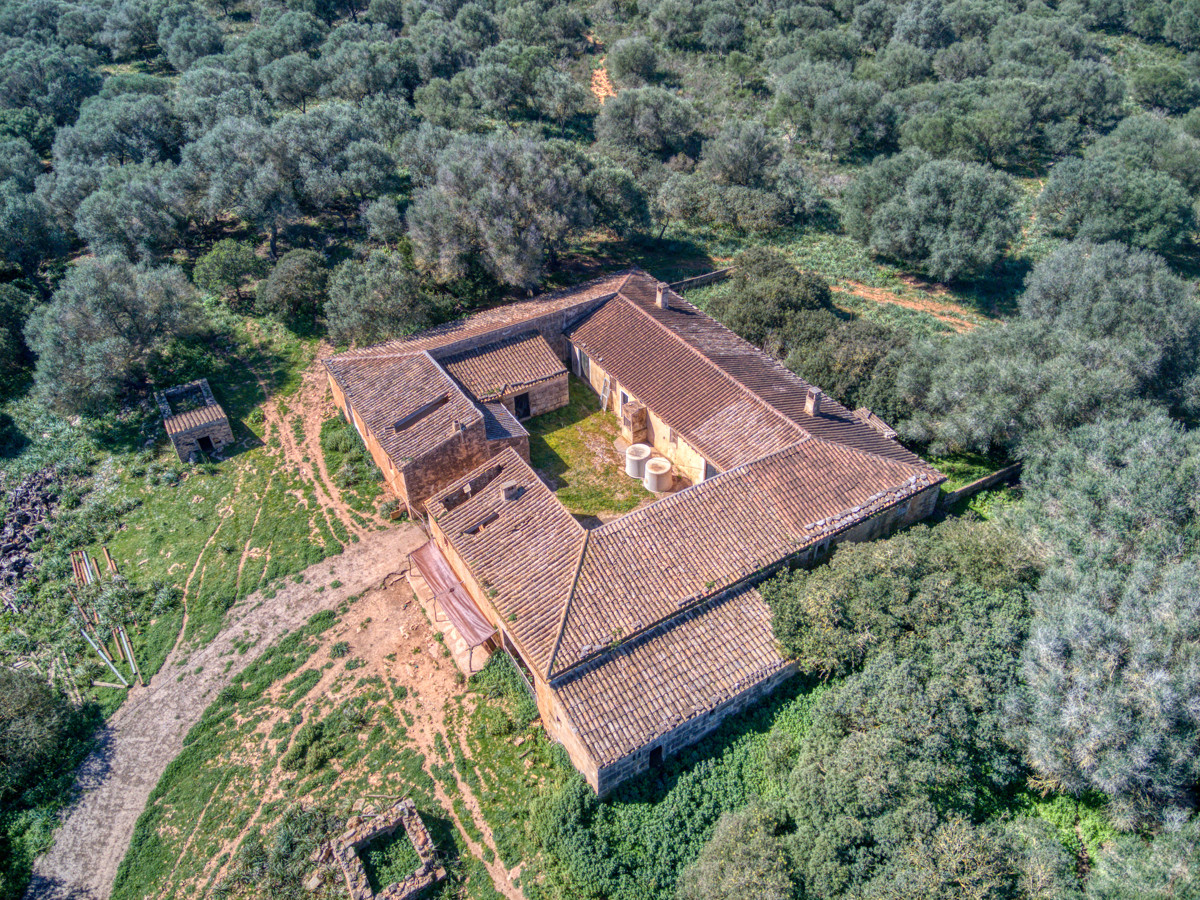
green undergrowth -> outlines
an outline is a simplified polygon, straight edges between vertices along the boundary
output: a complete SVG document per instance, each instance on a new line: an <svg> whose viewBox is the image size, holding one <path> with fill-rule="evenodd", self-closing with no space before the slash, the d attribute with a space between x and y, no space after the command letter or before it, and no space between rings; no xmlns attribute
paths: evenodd
<svg viewBox="0 0 1200 900"><path fill-rule="evenodd" d="M584 382L571 375L569 379L569 402L567 406L536 417L524 423L530 435L530 457L532 466L548 478L558 498L573 514L585 516L628 512L652 496L637 480L625 475L623 461L613 445L621 429L614 413L599 410L599 398Z"/></svg>
<svg viewBox="0 0 1200 900"><path fill-rule="evenodd" d="M361 438L342 416L338 415L326 420L321 427L320 442L327 470L340 492L342 500L354 510L360 512L375 513L377 502L383 492L382 473L369 454Z"/></svg>

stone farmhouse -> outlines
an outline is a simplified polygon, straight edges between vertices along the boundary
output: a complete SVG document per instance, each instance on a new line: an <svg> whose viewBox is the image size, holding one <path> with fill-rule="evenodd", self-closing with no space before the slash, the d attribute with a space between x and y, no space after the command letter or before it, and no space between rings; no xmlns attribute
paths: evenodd
<svg viewBox="0 0 1200 900"><path fill-rule="evenodd" d="M334 397L415 519L425 520L432 541L413 557L460 631L510 653L526 674L546 729L600 795L713 730L723 718L764 696L795 671L778 649L758 583L784 565L817 561L838 541L872 539L930 515L944 477L898 443L893 432L868 410L848 411L644 272L633 270L325 360ZM529 465L529 441L521 420L567 404L567 370L586 381L621 419L623 438L652 445L692 485L590 530L571 515Z"/></svg>

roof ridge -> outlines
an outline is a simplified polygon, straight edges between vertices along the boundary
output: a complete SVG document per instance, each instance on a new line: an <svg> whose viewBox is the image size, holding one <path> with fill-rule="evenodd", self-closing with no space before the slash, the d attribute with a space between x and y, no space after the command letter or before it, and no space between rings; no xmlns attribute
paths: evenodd
<svg viewBox="0 0 1200 900"><path fill-rule="evenodd" d="M609 274L601 275L575 285L560 288L527 298L472 311L464 316L434 325L409 335L388 339L367 347L348 349L322 360L324 362L341 357L349 359L376 359L409 357L428 350L429 348L414 349L409 351L398 351L395 345L408 339L417 340L421 336L450 325L466 322L475 317L506 308L524 304L545 303L566 299L572 292L581 292L598 286L607 281L621 280L613 292L614 296L637 270L636 266ZM580 304L596 301L604 302L605 293L597 296L578 300ZM370 346L387 347L387 352L372 353ZM521 322L497 325L495 331Z"/></svg>
<svg viewBox="0 0 1200 900"><path fill-rule="evenodd" d="M680 343L759 406L783 422L787 427L805 436L810 433L804 428L766 401L747 386L722 368L689 341L660 321L621 291L616 294L641 314ZM721 323L692 304L668 286L667 290L680 301L686 304L698 314L710 319L720 327L725 328Z"/></svg>
<svg viewBox="0 0 1200 900"><path fill-rule="evenodd" d="M554 666L565 630L567 618L577 587L584 559L589 543L591 531L585 529L583 540L576 563L572 584L567 596L556 633L554 645L546 667L546 675L548 680L554 678Z"/></svg>
<svg viewBox="0 0 1200 900"><path fill-rule="evenodd" d="M811 440L820 440L805 431L803 436L794 443L780 449L721 472L713 477L691 485L683 490L668 495L647 506L636 509L610 522L605 523L593 530L607 534L619 530L617 526L621 526L648 516L651 510L670 509L676 504L685 502L683 498L691 496L693 491L710 489L703 486L717 483L740 472L748 467L792 451Z"/></svg>

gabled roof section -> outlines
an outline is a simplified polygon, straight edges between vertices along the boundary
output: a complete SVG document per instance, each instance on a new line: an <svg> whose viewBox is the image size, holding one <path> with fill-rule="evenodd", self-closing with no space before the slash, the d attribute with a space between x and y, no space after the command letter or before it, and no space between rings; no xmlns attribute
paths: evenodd
<svg viewBox="0 0 1200 900"><path fill-rule="evenodd" d="M541 334L536 331L529 331L478 347L464 350L441 358L440 363L446 371L460 383L466 391L481 401L488 401L513 394L565 374L567 370Z"/></svg>
<svg viewBox="0 0 1200 900"><path fill-rule="evenodd" d="M549 674L552 678L705 599L750 577L851 524L943 480L933 471L809 437L785 450L727 472L591 531Z"/></svg>
<svg viewBox="0 0 1200 900"><path fill-rule="evenodd" d="M477 404L484 415L485 435L488 440L501 440L528 436L528 432L508 409L501 402Z"/></svg>
<svg viewBox="0 0 1200 900"><path fill-rule="evenodd" d="M790 668L778 651L771 626L771 611L755 588L744 589L699 605L627 643L592 664L581 667L556 684L556 692L588 750L599 766L609 765L687 721L715 709L764 680Z"/></svg>
<svg viewBox="0 0 1200 900"><path fill-rule="evenodd" d="M377 358L359 358L340 355L324 361L327 368L345 394L350 405L398 468L436 447L457 434L459 425L468 426L483 419L483 413L427 352L409 356Z"/></svg>
<svg viewBox="0 0 1200 900"><path fill-rule="evenodd" d="M571 342L585 351L604 370L720 469L728 469L791 446L804 436L802 431L720 370L622 293L602 306L569 332ZM629 279L652 282L647 275Z"/></svg>
<svg viewBox="0 0 1200 900"><path fill-rule="evenodd" d="M615 294L630 275L629 270L617 274L601 277L577 286L545 294L527 301L506 304L431 328L414 335L344 352L336 358L375 357L399 354L406 355L427 351L435 351L463 340L477 337L553 313L566 311L577 306L584 306Z"/></svg>
<svg viewBox="0 0 1200 900"><path fill-rule="evenodd" d="M544 675L562 619L562 610L572 586L586 536L584 529L514 450L509 447L428 501L426 507L501 616L504 630L517 642L526 661ZM515 499L505 500L503 486L512 482L519 490Z"/></svg>
<svg viewBox="0 0 1200 900"><path fill-rule="evenodd" d="M805 432L819 438L884 457L927 467L921 459L865 422L828 396L822 396L820 415L810 416L805 411L806 396L811 385L797 376L768 354L741 338L674 292L668 290L668 309L660 309L655 302L657 281L645 273L636 272L622 286L621 297L697 353L722 373Z"/></svg>

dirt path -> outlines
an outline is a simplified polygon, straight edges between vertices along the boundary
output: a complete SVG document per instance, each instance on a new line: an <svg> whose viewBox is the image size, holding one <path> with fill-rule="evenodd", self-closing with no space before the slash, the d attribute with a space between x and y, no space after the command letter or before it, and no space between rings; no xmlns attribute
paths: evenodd
<svg viewBox="0 0 1200 900"><path fill-rule="evenodd" d="M876 288L854 281L842 281L830 287L834 292L845 293L875 302L896 305L928 314L941 321L960 334L978 326L981 316L947 299L938 299L949 295L943 288L918 282L914 278L910 285L930 297L905 297L887 289Z"/></svg>
<svg viewBox="0 0 1200 900"><path fill-rule="evenodd" d="M283 462L313 487L317 502L327 516L339 519L349 532L361 537L368 533L357 521L349 506L344 502L326 467L320 445L320 433L323 422L334 414L333 404L328 395L328 387L324 369L319 360L333 353L332 348L323 341L318 348L317 357L303 375L300 389L287 399L288 405L299 411L298 417L302 428L301 437L297 436L290 417L282 414L279 400L269 397L265 383L257 371L250 369L267 399L263 406L264 414L265 441L269 444L272 436L278 436ZM360 512L359 516L377 524L385 524L381 518Z"/></svg>
<svg viewBox="0 0 1200 900"><path fill-rule="evenodd" d="M128 847L134 826L163 770L180 751L184 737L221 688L230 683L256 654L236 654L234 641L244 641L243 630L249 630L261 648L304 623L315 611L334 608L349 596L373 587L403 566L405 556L426 539L416 526L404 526L373 534L371 540L351 544L344 553L308 568L304 584L289 582L268 602L256 592L231 609L220 635L199 651L177 647L148 686L131 689L128 699L102 730L99 747L85 762L76 778L82 795L67 812L50 851L37 860L26 900L100 900L110 895L116 871ZM341 580L342 585L317 594L310 583L322 584ZM181 653L187 653L187 667L176 666Z"/></svg>
<svg viewBox="0 0 1200 900"><path fill-rule="evenodd" d="M607 99L616 96L616 90L610 78L605 65L606 58L601 58L599 66L592 74L591 85L591 91L601 106Z"/></svg>

